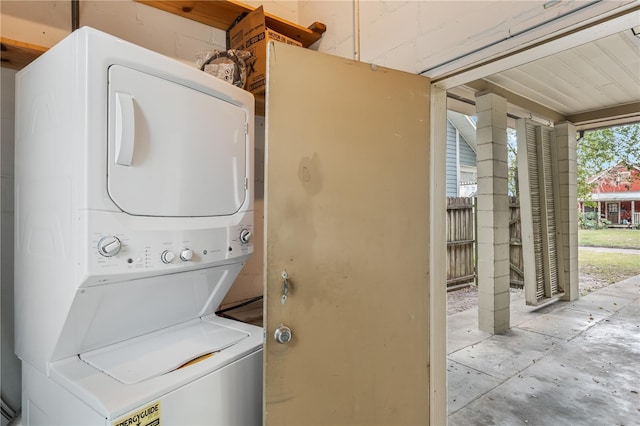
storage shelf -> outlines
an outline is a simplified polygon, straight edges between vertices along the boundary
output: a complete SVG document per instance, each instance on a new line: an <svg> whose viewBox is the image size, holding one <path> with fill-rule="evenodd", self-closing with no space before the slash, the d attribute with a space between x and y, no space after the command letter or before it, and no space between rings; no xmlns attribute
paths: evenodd
<svg viewBox="0 0 640 426"><path fill-rule="evenodd" d="M1 66L4 67L19 70L23 68L42 54L48 50L48 48L24 42L14 40L2 37L0 39L1 43L0 54Z"/></svg>
<svg viewBox="0 0 640 426"><path fill-rule="evenodd" d="M134 0L137 2L217 28L227 31L240 15L253 11L254 7L232 0L203 0L195 1L173 0ZM273 30L302 43L303 47L307 47L319 40L327 27L323 24L315 21L308 29L265 12L266 26Z"/></svg>
<svg viewBox="0 0 640 426"><path fill-rule="evenodd" d="M233 0L197 0L193 1L175 0L134 0L137 2L226 31L236 20L239 16L256 8ZM316 22L306 28L267 13L265 13L266 25L273 30L302 43L303 47L308 47L320 39L326 30L326 25ZM1 66L20 70L49 49L48 48L10 39L2 38ZM265 99L263 95L256 95L256 115L265 115Z"/></svg>
<svg viewBox="0 0 640 426"><path fill-rule="evenodd" d="M48 50L48 48L23 42L5 38L0 38L1 44L1 66L12 69L19 70L26 66L42 54ZM265 99L264 95L255 95L255 115L265 116Z"/></svg>

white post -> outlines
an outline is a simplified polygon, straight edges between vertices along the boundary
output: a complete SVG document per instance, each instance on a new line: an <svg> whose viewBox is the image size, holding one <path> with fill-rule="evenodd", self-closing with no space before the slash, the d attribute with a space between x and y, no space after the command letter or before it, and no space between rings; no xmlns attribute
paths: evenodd
<svg viewBox="0 0 640 426"><path fill-rule="evenodd" d="M440 262L441 256L432 253L446 253L446 211L446 139L447 129L446 106L446 90L432 84L431 88L430 147L431 151L430 166L430 204L432 208L430 227L430 244L431 248L430 263L430 336L430 424L437 425L446 424L447 418L447 399L446 376L447 363L446 352L446 273Z"/></svg>
<svg viewBox="0 0 640 426"><path fill-rule="evenodd" d="M558 176L558 191L556 207L559 211L557 216L559 220L557 224L557 230L560 234L557 240L559 261L557 265L562 265L563 270L558 271L563 277L564 290L565 294L561 299L570 301L579 298L578 279L578 224L575 212L575 207L577 200L577 153L576 130L572 123L565 122L555 125L555 140Z"/></svg>
<svg viewBox="0 0 640 426"><path fill-rule="evenodd" d="M619 201L617 204L617 224L621 224L621 204Z"/></svg>
<svg viewBox="0 0 640 426"><path fill-rule="evenodd" d="M461 173L460 168L460 141L459 132L456 127L456 181L457 187L456 192L457 196L459 197L461 196L460 191L460 186L461 182L460 177Z"/></svg>
<svg viewBox="0 0 640 426"><path fill-rule="evenodd" d="M494 334L504 333L510 329L510 270L509 247L509 207L507 177L507 103L505 98L492 93L484 93L476 97L477 125L477 167L478 173L477 184L478 256L477 260L478 280L478 304L479 328Z"/></svg>

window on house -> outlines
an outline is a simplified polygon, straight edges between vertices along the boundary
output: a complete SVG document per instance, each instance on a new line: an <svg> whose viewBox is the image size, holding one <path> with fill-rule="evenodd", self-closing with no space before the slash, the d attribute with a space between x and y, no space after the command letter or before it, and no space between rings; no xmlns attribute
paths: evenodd
<svg viewBox="0 0 640 426"><path fill-rule="evenodd" d="M477 169L474 167L464 166L460 166L460 185L466 185L473 184L477 183Z"/></svg>

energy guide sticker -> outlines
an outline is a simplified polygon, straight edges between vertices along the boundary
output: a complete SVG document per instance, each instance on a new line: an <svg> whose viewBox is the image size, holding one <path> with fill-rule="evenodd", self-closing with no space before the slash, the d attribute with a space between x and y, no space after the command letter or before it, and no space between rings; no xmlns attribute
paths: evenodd
<svg viewBox="0 0 640 426"><path fill-rule="evenodd" d="M160 426L160 401L157 401L139 410L129 414L116 420L112 424L112 426Z"/></svg>

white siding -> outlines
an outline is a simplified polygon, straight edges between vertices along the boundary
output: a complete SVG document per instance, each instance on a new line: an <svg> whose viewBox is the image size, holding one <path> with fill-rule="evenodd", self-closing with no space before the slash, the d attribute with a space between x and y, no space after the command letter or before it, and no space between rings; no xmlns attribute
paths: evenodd
<svg viewBox="0 0 640 426"><path fill-rule="evenodd" d="M456 129L449 120L447 122L446 160L446 196L451 197L458 196L458 162L455 155L459 155L459 166L467 166L476 167L476 154L470 147L462 135L459 135L459 146L457 150L456 145Z"/></svg>
<svg viewBox="0 0 640 426"><path fill-rule="evenodd" d="M476 167L476 155L462 135L460 135L459 153L460 157L460 165Z"/></svg>
<svg viewBox="0 0 640 426"><path fill-rule="evenodd" d="M457 170L456 151L457 153L456 144L456 129L448 120L447 122L446 158L446 193L447 197L456 197L458 193Z"/></svg>

